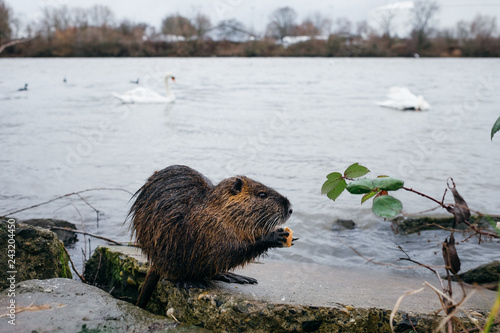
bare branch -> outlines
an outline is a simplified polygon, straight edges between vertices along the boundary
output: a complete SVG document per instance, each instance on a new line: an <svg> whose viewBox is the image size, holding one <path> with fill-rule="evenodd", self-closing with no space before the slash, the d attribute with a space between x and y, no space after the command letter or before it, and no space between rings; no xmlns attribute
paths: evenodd
<svg viewBox="0 0 500 333"><path fill-rule="evenodd" d="M121 191L131 194L129 195L133 195L133 193L127 190L120 188L94 188L90 189L86 189L81 191L69 193L64 195L59 196L53 199L37 204L27 207L14 211L1 214L4 216L8 216L24 211L42 206L64 198L69 197L74 195L78 195L82 193L93 191Z"/></svg>
<svg viewBox="0 0 500 333"><path fill-rule="evenodd" d="M8 42L1 45L0 46L0 53L2 53L6 48L17 44L26 43L38 38L38 35L37 37L12 40Z"/></svg>
<svg viewBox="0 0 500 333"><path fill-rule="evenodd" d="M407 191L415 193L428 199L432 201L433 201L439 205L443 208L448 210L450 206L449 205L445 205L443 202L439 202L439 201L423 193L417 191L412 188L408 188L403 186L402 188Z"/></svg>
<svg viewBox="0 0 500 333"><path fill-rule="evenodd" d="M83 276L79 274L66 248L64 245L62 245L64 250L67 255L70 262L74 271L83 283L87 283L87 282Z"/></svg>
<svg viewBox="0 0 500 333"><path fill-rule="evenodd" d="M108 238L93 234L78 230L71 229L66 227L60 227L52 226L51 229L56 230L63 230L67 231L81 234L104 240L111 243L122 246L136 246L135 243L124 243L113 240Z"/></svg>

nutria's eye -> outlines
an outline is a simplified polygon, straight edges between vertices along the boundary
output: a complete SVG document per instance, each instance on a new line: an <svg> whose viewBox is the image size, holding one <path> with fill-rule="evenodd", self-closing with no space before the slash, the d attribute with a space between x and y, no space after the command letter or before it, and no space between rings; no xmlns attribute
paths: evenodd
<svg viewBox="0 0 500 333"><path fill-rule="evenodd" d="M258 194L259 198L263 199L267 198L268 194L267 196L267 193L263 192L259 192Z"/></svg>

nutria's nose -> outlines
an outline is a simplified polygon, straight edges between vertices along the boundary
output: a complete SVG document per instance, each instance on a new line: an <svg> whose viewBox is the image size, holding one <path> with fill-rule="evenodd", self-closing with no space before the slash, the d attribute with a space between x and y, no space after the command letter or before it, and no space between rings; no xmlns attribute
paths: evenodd
<svg viewBox="0 0 500 333"><path fill-rule="evenodd" d="M288 211L288 215L291 215L293 212L293 208L290 207Z"/></svg>

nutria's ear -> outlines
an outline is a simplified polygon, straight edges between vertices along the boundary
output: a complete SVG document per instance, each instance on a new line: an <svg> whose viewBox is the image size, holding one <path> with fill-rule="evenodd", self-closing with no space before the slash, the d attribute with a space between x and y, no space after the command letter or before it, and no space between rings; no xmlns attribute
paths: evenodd
<svg viewBox="0 0 500 333"><path fill-rule="evenodd" d="M241 178L236 178L233 183L231 190L232 194L236 195L237 194L241 192L243 186L243 182Z"/></svg>

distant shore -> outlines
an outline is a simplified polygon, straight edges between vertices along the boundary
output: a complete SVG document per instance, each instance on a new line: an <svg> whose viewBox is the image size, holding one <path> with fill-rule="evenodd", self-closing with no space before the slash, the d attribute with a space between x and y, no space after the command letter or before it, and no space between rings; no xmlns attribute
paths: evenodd
<svg viewBox="0 0 500 333"><path fill-rule="evenodd" d="M273 39L265 39L243 42L204 40L198 40L174 42L156 41L136 41L108 40L100 42L92 41L81 41L65 38L56 38L49 40L40 38L6 48L0 57L4 58L13 57L500 57L500 47L492 47L486 52L478 52L459 45L444 46L436 41L433 46L424 52L416 54L410 40L394 40L390 41L378 40L349 39L332 34L327 40L312 39L287 45L279 44Z"/></svg>

